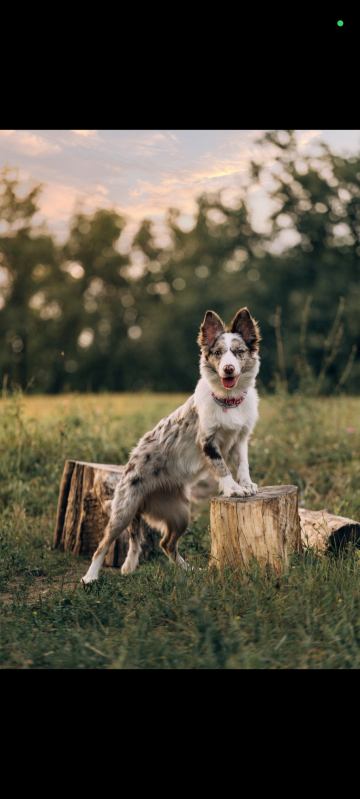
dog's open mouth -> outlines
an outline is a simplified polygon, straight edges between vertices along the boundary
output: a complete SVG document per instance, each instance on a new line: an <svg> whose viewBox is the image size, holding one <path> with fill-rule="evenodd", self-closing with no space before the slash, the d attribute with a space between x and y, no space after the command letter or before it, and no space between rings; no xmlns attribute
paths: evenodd
<svg viewBox="0 0 360 799"><path fill-rule="evenodd" d="M230 388L234 387L237 381L238 377L239 376L233 377L227 377L221 378L222 380L223 386L226 388Z"/></svg>

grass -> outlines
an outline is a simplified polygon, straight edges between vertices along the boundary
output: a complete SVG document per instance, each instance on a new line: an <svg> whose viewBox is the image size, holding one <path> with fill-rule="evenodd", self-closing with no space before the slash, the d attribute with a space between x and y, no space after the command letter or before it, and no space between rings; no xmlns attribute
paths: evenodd
<svg viewBox="0 0 360 799"><path fill-rule="evenodd" d="M99 581L84 591L78 582L88 568L88 559L58 552L52 544L59 485L66 457L95 462L124 463L138 438L187 398L181 395L148 395L141 394L44 397L10 396L0 402L1 433L0 534L0 666L7 668L360 668L360 552L352 547L343 553L319 557L311 550L294 557L280 580L252 566L247 573L209 570L209 503L195 508L188 533L180 542L180 551L193 564L202 568L184 574L170 564L160 551L133 574L123 578L116 569L103 569ZM260 401L260 418L249 448L251 476L259 485L297 484L305 507L316 509L327 508L334 513L360 519L360 399L342 397L329 399L273 396Z"/></svg>

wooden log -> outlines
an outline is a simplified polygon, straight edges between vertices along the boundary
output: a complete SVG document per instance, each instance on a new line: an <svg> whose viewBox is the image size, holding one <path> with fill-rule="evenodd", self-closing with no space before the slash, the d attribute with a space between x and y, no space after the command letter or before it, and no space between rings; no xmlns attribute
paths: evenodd
<svg viewBox="0 0 360 799"><path fill-rule="evenodd" d="M115 488L120 479L125 467L121 466L89 463L68 460L65 464L60 490L54 539L54 545L63 551L68 551L77 554L93 555L104 534L109 517L111 501L114 495ZM129 534L127 530L112 544L106 558L106 565L121 567L126 557L128 548ZM143 553L147 558L156 544L156 533L142 520L142 531L144 538Z"/></svg>
<svg viewBox="0 0 360 799"><path fill-rule="evenodd" d="M337 550L349 541L358 542L360 539L360 523L346 517L336 516L332 514L327 510L313 511L307 509L299 508L301 532L302 541L304 545L312 547L325 554L326 550L333 548Z"/></svg>
<svg viewBox="0 0 360 799"><path fill-rule="evenodd" d="M237 567L246 568L252 558L256 558L262 567L269 566L276 574L281 574L288 561L288 553L302 551L298 507L298 490L295 485L262 487L258 494L250 497L237 498L220 496L211 500L211 562L220 568L229 565L234 571Z"/></svg>

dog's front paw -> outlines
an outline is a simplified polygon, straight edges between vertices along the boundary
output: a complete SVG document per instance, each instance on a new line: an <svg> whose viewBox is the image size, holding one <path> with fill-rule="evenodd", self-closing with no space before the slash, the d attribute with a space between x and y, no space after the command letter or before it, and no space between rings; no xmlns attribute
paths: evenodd
<svg viewBox="0 0 360 799"><path fill-rule="evenodd" d="M230 495L232 497L242 497L250 495L250 494L249 490L245 487L239 486L236 490L232 491Z"/></svg>
<svg viewBox="0 0 360 799"><path fill-rule="evenodd" d="M223 495L228 497L237 496L241 497L246 496L250 493L244 485L240 485L231 478L228 478L223 481L220 485Z"/></svg>
<svg viewBox="0 0 360 799"><path fill-rule="evenodd" d="M246 488L250 496L254 495L254 494L258 493L258 488L257 484L253 483L248 475L241 474L237 474L237 481L241 486Z"/></svg>
<svg viewBox="0 0 360 799"><path fill-rule="evenodd" d="M240 497L247 496L249 493L248 489L244 486L242 486L234 482L233 483L224 493L225 496L236 497Z"/></svg>
<svg viewBox="0 0 360 799"><path fill-rule="evenodd" d="M248 482L244 483L245 487L248 489L249 495L254 495L258 493L258 485L250 481L251 482Z"/></svg>

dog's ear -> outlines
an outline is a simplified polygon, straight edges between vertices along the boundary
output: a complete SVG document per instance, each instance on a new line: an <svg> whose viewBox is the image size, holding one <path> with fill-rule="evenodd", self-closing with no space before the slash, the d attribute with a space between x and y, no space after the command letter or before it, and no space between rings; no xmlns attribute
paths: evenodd
<svg viewBox="0 0 360 799"><path fill-rule="evenodd" d="M244 341L249 348L251 352L257 352L259 349L259 342L261 339L259 327L256 322L251 316L247 308L246 307L238 311L229 327L230 333L239 333L242 337Z"/></svg>
<svg viewBox="0 0 360 799"><path fill-rule="evenodd" d="M225 325L215 312L208 310L205 315L204 320L201 326L197 341L201 347L211 347L217 337L221 334L225 332Z"/></svg>

